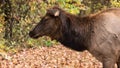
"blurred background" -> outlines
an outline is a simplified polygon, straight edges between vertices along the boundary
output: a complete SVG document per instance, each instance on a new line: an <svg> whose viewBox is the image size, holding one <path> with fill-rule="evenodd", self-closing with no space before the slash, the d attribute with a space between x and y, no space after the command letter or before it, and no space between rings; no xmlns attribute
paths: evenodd
<svg viewBox="0 0 120 68"><path fill-rule="evenodd" d="M44 15L46 13L46 9L47 9L54 6L58 6L68 12L73 14L77 14L81 16L85 16L90 14L92 13L99 12L99 11L107 8L116 7L120 7L120 1L118 0L0 0L0 51L8 51L17 52L19 49L24 48L40 47L43 46L52 46L58 44L60 44L54 40L52 42L51 39L48 37L42 37L37 40L31 39L28 35L29 31L37 24Z"/></svg>

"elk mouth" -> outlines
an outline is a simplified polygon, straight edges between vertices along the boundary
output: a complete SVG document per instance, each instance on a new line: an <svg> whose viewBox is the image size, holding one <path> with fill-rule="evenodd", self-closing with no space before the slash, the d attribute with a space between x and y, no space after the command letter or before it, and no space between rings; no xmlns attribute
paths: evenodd
<svg viewBox="0 0 120 68"><path fill-rule="evenodd" d="M34 32L30 31L29 34L30 37L34 39L39 39L37 38L42 37L42 35L38 34L34 34Z"/></svg>

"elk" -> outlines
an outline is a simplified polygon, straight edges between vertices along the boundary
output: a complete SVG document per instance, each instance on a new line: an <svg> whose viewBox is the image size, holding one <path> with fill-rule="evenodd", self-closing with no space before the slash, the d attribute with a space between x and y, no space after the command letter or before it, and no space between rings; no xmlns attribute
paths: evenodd
<svg viewBox="0 0 120 68"><path fill-rule="evenodd" d="M54 39L56 40L65 46L74 50L78 51L82 51L87 50L97 59L102 62L103 66L103 68L114 68L115 63L117 63L117 67L120 68L120 8L113 8L107 9L97 13L88 15L83 17L81 17L78 15L74 15L69 13L58 7L54 7L49 9L48 9L46 14L41 20L29 34L30 37L36 39L43 36L48 36L52 39Z"/></svg>

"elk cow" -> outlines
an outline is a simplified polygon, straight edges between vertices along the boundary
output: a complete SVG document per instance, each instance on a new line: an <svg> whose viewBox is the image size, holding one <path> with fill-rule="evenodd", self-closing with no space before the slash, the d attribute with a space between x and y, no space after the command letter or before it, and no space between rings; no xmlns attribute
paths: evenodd
<svg viewBox="0 0 120 68"><path fill-rule="evenodd" d="M82 51L87 50L100 61L103 63L103 68L114 68L115 63L117 63L117 67L120 68L120 8L113 8L102 11L98 13L88 15L88 16L81 17L76 15L71 14L57 7L53 7L53 8L48 9L46 14L41 20L30 33L29 32L30 37L34 38L38 38L42 36L48 36L52 38L50 39L54 39L58 41L65 46L74 50L78 51Z"/></svg>

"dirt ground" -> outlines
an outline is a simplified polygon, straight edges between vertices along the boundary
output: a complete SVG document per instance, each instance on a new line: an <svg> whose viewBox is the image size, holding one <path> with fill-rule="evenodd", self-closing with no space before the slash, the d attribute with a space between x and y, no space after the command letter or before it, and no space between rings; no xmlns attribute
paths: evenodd
<svg viewBox="0 0 120 68"><path fill-rule="evenodd" d="M82 52L77 52L67 48L61 45L54 45L56 46L48 47L33 48L29 49L24 49L21 51L17 53L13 54L7 54L0 56L0 68L102 68L102 64L95 59L91 54L86 51Z"/></svg>

